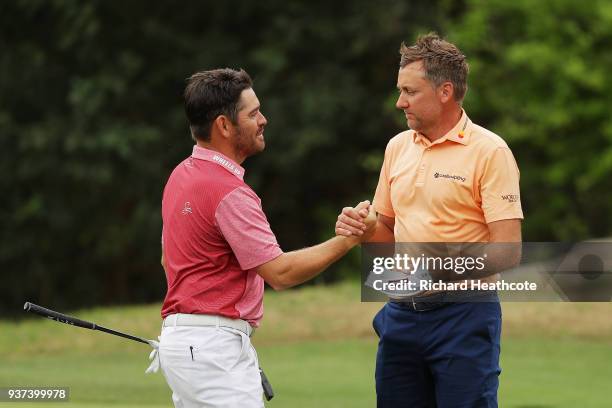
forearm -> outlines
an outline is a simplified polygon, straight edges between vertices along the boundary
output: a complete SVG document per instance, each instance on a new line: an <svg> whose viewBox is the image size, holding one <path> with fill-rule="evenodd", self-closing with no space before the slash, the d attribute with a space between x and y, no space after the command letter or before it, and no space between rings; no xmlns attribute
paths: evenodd
<svg viewBox="0 0 612 408"><path fill-rule="evenodd" d="M449 280L472 279L479 279L511 269L519 265L522 257L522 244L521 223L520 219L503 220L495 221L488 224L490 237L488 242L474 243L468 244L466 243L460 244L460 256L464 258L470 258L474 261L478 260L478 264L483 266L479 268L472 268L469 273L461 274L453 272L447 273L441 272L437 277L434 273L434 278Z"/></svg>
<svg viewBox="0 0 612 408"><path fill-rule="evenodd" d="M496 221L488 224L490 234L490 238L489 242L483 245L474 244L469 246L472 251L467 252L476 252L471 256L483 256L485 259L485 265L484 269L475 271L473 278L476 279L503 272L519 265L522 257L522 244L521 223L521 219L509 219Z"/></svg>
<svg viewBox="0 0 612 408"><path fill-rule="evenodd" d="M334 237L323 243L307 248L283 254L275 259L262 265L257 268L257 273L276 290L282 290L302 283L315 277L332 264L347 253L350 249L364 241L368 241L377 225L377 217L369 201L362 201L354 208L344 208L348 211L354 212L354 216L360 218L359 211L366 211L360 223L359 233L353 236L350 232Z"/></svg>
<svg viewBox="0 0 612 408"><path fill-rule="evenodd" d="M454 280L475 279L480 279L512 269L520 264L522 252L522 246L520 242L517 243L476 243L468 245L464 245L459 256L464 259L470 259L474 265L482 265L482 267L472 268L465 272L460 274L455 271L429 271L435 279L454 281Z"/></svg>
<svg viewBox="0 0 612 408"><path fill-rule="evenodd" d="M395 242L395 239L393 230L389 228L386 224L378 220L376 226L375 233L365 242L375 243L373 242L383 243L387 242L391 243Z"/></svg>
<svg viewBox="0 0 612 408"><path fill-rule="evenodd" d="M360 243L358 239L354 237L347 237L337 236L318 245L286 253L281 255L280 259L275 260L277 269L272 279L265 279L274 289L279 290L298 285L311 279L318 275L324 270L347 253L351 249Z"/></svg>
<svg viewBox="0 0 612 408"><path fill-rule="evenodd" d="M520 264L522 253L522 245L520 242L516 243L489 243L484 246L484 251L479 251L475 254L484 258L484 267L481 271L477 269L470 273L470 278L478 279L495 274L500 273L513 268Z"/></svg>

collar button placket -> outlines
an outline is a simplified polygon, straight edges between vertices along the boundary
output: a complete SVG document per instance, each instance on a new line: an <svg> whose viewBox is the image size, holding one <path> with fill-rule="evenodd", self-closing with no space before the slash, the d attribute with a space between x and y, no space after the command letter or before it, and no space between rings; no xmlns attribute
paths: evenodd
<svg viewBox="0 0 612 408"><path fill-rule="evenodd" d="M427 169L425 157L430 148L426 148L421 151L421 153L418 168L418 172L416 181L416 185L421 186L424 184L425 181L426 167Z"/></svg>

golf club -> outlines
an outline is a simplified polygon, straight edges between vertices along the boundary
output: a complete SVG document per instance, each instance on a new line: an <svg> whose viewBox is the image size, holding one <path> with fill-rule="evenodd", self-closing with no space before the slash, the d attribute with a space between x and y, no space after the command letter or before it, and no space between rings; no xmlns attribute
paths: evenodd
<svg viewBox="0 0 612 408"><path fill-rule="evenodd" d="M29 302L25 302L24 306L24 310L53 320L62 323L83 328L100 331L142 343L149 344L147 340L139 337L113 330L99 325L57 312ZM259 368L264 394L267 401L271 400L273 398L274 394L272 387L262 369Z"/></svg>

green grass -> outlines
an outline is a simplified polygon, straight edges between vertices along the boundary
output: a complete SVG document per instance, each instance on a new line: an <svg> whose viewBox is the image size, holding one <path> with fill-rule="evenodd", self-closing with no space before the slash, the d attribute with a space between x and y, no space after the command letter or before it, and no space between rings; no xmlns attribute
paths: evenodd
<svg viewBox="0 0 612 408"><path fill-rule="evenodd" d="M500 378L500 391L499 398L501 407L526 408L578 407L585 408L603 408L612 406L612 398L608 392L612 379L612 343L586 341L575 339L564 339L552 341L548 339L529 338L513 339L504 339L502 350L502 374Z"/></svg>
<svg viewBox="0 0 612 408"><path fill-rule="evenodd" d="M374 407L375 403L373 374L376 342L370 327L371 318L381 304L360 304L358 289L353 283L266 295L266 319L254 338L261 362L277 393L269 407ZM610 330L610 305L504 304L504 337L502 345L502 371L499 406L515 408L610 407L612 403L607 391L612 379L612 338ZM51 406L97 407L171 407L170 392L161 374L145 375L149 347L107 335L39 319L32 319L21 323L0 322L0 387L17 386L68 386L71 392L70 402ZM159 305L146 306L106 308L73 312L77 316L114 328L153 339L159 331ZM41 407L40 403L19 403L17 407ZM0 403L0 408L11 404Z"/></svg>

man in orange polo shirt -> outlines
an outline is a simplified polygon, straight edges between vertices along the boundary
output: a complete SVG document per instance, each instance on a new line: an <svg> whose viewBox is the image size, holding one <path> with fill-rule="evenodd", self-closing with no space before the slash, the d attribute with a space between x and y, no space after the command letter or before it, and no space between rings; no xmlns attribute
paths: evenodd
<svg viewBox="0 0 612 408"><path fill-rule="evenodd" d="M461 105L467 89L468 64L457 47L432 33L418 38L414 46L402 44L397 86L399 94L396 106L403 111L410 129L397 135L388 142L373 205L378 215L377 230L370 242L412 243L417 242L459 243L463 242L520 243L522 211L520 201L518 168L511 152L504 140L495 134L471 122ZM501 321L501 309L495 292L474 293L472 298L449 302L448 292L418 292L407 298L390 300L374 318L374 328L380 338L376 369L376 387L378 407L497 407ZM339 235L360 235L364 225L360 220L367 215L347 206L339 216L335 231ZM505 268L516 265L520 259L520 245L514 244L497 251L497 262ZM496 281L497 273L478 277L487 281Z"/></svg>

